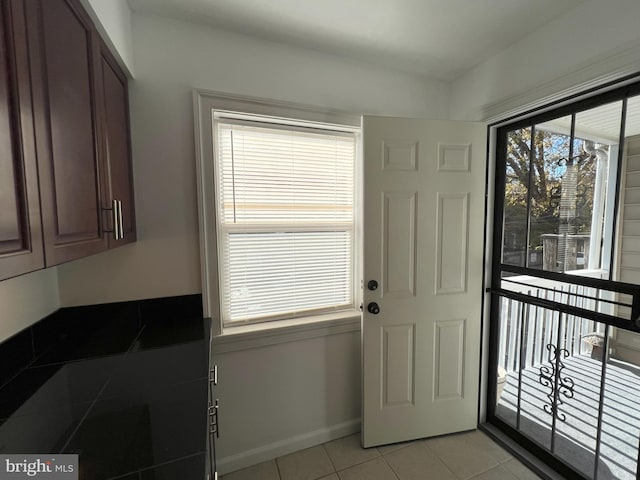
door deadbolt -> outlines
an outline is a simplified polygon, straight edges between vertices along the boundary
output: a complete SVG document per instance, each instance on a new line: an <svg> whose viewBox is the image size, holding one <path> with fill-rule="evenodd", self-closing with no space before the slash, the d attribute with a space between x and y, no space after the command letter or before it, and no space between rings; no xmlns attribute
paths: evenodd
<svg viewBox="0 0 640 480"><path fill-rule="evenodd" d="M377 314L380 312L380 308L378 304L376 302L372 302L367 305L367 309L369 313L373 314Z"/></svg>
<svg viewBox="0 0 640 480"><path fill-rule="evenodd" d="M375 280L371 280L367 283L367 287L370 291L374 291L377 290L378 286L378 282Z"/></svg>

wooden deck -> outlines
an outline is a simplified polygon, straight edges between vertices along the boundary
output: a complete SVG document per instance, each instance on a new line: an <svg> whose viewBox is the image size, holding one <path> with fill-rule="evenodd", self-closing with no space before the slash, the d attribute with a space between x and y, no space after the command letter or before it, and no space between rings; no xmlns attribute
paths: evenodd
<svg viewBox="0 0 640 480"><path fill-rule="evenodd" d="M602 363L585 355L574 355L563 360L564 366L560 376L573 381L573 395L571 399L561 392L558 397L565 403L559 404L556 422L556 433L552 442L553 415L549 413L551 404L548 394L552 396L553 387L543 385L540 380L540 367L546 363L530 366L522 371L521 396L518 400L519 372L510 372L496 409L496 415L545 448L551 451L559 458L589 478L594 478L596 445L598 436L598 421L601 371ZM640 367L609 359L606 376L601 433L600 461L598 467L598 480L635 480L637 473L638 451L640 439ZM518 403L520 403L520 413L518 421Z"/></svg>

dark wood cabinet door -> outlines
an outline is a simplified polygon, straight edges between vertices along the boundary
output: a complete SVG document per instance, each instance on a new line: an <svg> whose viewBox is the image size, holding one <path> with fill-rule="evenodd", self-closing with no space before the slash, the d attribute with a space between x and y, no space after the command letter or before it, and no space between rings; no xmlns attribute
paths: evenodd
<svg viewBox="0 0 640 480"><path fill-rule="evenodd" d="M100 49L97 35L89 18L76 0L26 0L30 63L32 76L33 101L39 172L46 266L50 266L99 252L108 248L107 236L103 234L102 210L98 154L100 125L96 109L96 74L100 63Z"/></svg>
<svg viewBox="0 0 640 480"><path fill-rule="evenodd" d="M103 143L102 160L107 204L102 203L108 215L104 222L109 226L109 244L110 248L136 240L135 215L131 154L127 78L103 43L101 47L100 89L102 101L100 107L102 118L103 132L102 139ZM120 202L120 218L107 208L113 208L113 200ZM116 235L121 230L122 235Z"/></svg>
<svg viewBox="0 0 640 480"><path fill-rule="evenodd" d="M39 269L44 267L40 218L37 170L32 117L30 85L26 46L25 17L22 1L4 0L0 4L0 280Z"/></svg>

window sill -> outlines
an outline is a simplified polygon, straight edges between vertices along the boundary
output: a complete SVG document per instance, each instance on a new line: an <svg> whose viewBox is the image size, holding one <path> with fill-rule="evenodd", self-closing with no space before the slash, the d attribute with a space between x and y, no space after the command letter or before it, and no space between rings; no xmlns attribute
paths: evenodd
<svg viewBox="0 0 640 480"><path fill-rule="evenodd" d="M217 354L260 347L270 345L344 333L361 331L361 312L357 310L348 311L294 319L274 321L256 324L227 327L223 329L223 333L212 337L211 341L213 354Z"/></svg>

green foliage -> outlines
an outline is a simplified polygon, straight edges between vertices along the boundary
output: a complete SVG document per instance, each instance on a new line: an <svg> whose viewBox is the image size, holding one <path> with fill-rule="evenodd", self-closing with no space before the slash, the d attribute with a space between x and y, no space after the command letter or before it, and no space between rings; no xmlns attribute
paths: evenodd
<svg viewBox="0 0 640 480"><path fill-rule="evenodd" d="M526 214L529 188L531 193L530 250L540 249L542 245L541 234L559 233L563 224L563 231L570 234L589 233L590 227L597 159L593 151L593 144L580 139L574 139L574 148L570 159L570 137L538 128L531 139L531 127L509 132L507 137L505 203L505 249L525 251L527 221Z"/></svg>

